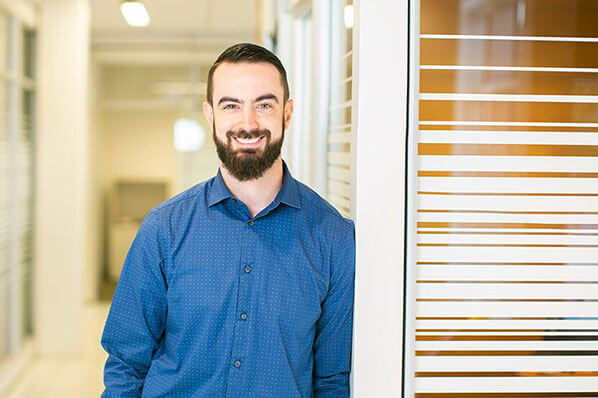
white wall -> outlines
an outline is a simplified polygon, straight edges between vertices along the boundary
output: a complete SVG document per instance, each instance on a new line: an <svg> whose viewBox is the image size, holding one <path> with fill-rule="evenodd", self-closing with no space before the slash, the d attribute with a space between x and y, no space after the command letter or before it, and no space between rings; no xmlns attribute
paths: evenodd
<svg viewBox="0 0 598 398"><path fill-rule="evenodd" d="M86 258L86 231L89 181L88 176L89 155L88 150L88 94L87 89L89 42L89 6L87 0L50 0L41 3L41 18L39 27L38 94L38 111L36 211L36 260L34 276L35 296L35 324L38 353L52 355L78 354L81 347L83 296L83 277Z"/></svg>
<svg viewBox="0 0 598 398"><path fill-rule="evenodd" d="M101 249L103 242L101 230L102 226L101 187L99 180L99 151L96 149L101 146L99 126L98 96L99 84L97 64L90 63L88 82L89 86L89 106L88 110L89 120L88 126L89 130L88 152L89 154L89 164L87 176L89 183L89 191L87 212L86 235L86 253L84 281L84 298L86 302L97 300L99 282L101 275L101 263L102 259Z"/></svg>

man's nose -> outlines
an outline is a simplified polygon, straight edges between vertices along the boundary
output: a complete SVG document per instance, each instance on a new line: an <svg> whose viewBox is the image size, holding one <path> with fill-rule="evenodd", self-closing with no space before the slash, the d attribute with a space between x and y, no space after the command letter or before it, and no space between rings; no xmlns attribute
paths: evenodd
<svg viewBox="0 0 598 398"><path fill-rule="evenodd" d="M251 106L250 108L245 110L244 115L243 124L243 128L247 131L251 131L255 129L258 129L259 125L257 119L257 115L255 110Z"/></svg>

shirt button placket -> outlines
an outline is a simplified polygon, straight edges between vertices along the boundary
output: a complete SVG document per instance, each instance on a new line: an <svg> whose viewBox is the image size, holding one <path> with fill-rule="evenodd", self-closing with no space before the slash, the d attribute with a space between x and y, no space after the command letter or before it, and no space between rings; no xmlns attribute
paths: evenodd
<svg viewBox="0 0 598 398"><path fill-rule="evenodd" d="M251 305L251 286L254 279L255 267L255 248L256 242L255 235L256 221L250 219L245 221L245 226L241 240L241 258L239 280L239 287L237 305L237 309L232 347L231 366L227 391L227 396L238 396L240 392L238 389L243 385L245 378L249 376L250 364L246 361L251 361L247 356L247 350L249 345L251 328L249 323L252 310Z"/></svg>

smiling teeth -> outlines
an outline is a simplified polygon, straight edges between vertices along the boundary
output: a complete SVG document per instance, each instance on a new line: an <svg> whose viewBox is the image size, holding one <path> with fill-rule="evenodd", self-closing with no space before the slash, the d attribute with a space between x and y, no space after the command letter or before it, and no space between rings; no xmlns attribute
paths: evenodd
<svg viewBox="0 0 598 398"><path fill-rule="evenodd" d="M248 139L236 137L236 140L241 143L244 144L251 144L255 143L259 141L261 137L254 138L250 138Z"/></svg>

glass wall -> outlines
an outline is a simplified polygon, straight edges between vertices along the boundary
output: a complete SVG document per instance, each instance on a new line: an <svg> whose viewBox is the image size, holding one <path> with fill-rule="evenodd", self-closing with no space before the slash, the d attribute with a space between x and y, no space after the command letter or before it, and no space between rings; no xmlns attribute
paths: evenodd
<svg viewBox="0 0 598 398"><path fill-rule="evenodd" d="M35 32L27 27L16 18L0 7L0 220L0 359L8 355L17 353L26 337L33 333L32 312L33 219L34 150L35 114Z"/></svg>
<svg viewBox="0 0 598 398"><path fill-rule="evenodd" d="M415 397L595 397L598 390L598 174L598 1L592 0L421 0L419 87L419 126L417 133L417 203L416 260L413 266L415 278Z"/></svg>
<svg viewBox="0 0 598 398"><path fill-rule="evenodd" d="M8 164L9 144L7 128L7 103L6 99L7 89L8 47L8 17L0 7L0 359L6 355L8 350L8 335L7 331L8 319L8 245L9 241L8 228L8 219L9 215L8 200Z"/></svg>
<svg viewBox="0 0 598 398"><path fill-rule="evenodd" d="M351 212L351 182L352 178L351 169L351 125L353 104L352 97L352 86L353 78L352 74L353 56L352 48L353 22L353 0L336 0L332 2L331 17L331 43L330 66L331 64L329 121L328 136L327 198L344 216L349 217Z"/></svg>

